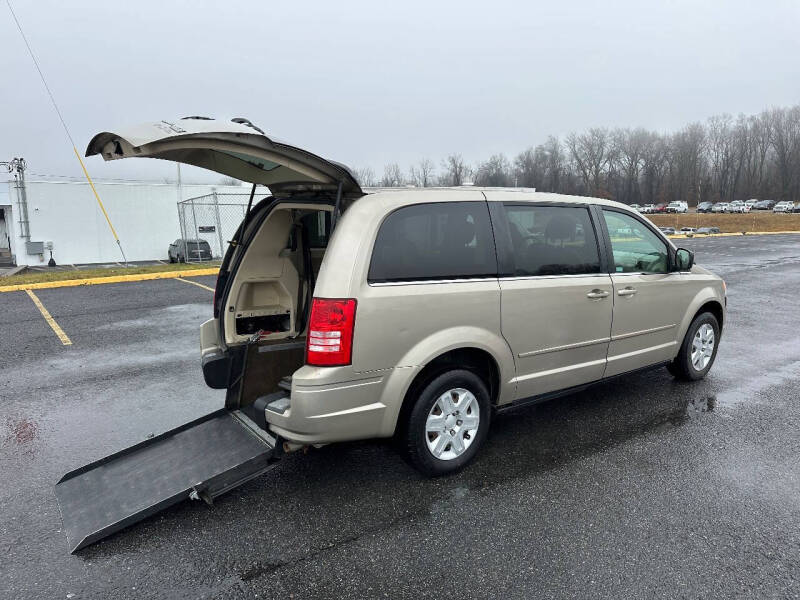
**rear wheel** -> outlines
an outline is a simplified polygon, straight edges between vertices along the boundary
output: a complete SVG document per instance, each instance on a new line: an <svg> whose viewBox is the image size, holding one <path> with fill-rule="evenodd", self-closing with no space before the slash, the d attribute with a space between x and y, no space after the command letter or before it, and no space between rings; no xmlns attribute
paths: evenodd
<svg viewBox="0 0 800 600"><path fill-rule="evenodd" d="M477 453L487 434L491 416L490 398L484 382L473 372L457 368L439 375L426 384L417 398L405 429L405 445L412 464L425 475L436 476L454 472L466 465Z"/></svg>
<svg viewBox="0 0 800 600"><path fill-rule="evenodd" d="M676 378L691 381L702 379L709 371L715 359L718 347L719 335L719 325L715 316L709 312L704 312L697 316L691 324L684 339L677 357L668 365L668 369Z"/></svg>

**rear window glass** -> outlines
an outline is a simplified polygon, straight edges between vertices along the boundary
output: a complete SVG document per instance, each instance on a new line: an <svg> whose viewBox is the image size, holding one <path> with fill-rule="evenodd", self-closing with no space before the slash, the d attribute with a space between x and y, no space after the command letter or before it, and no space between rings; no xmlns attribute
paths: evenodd
<svg viewBox="0 0 800 600"><path fill-rule="evenodd" d="M368 276L369 282L380 282L472 278L497 275L497 266L493 236L490 223L488 209L485 202L448 202L413 205L402 208L389 215L382 224L375 243Z"/></svg>
<svg viewBox="0 0 800 600"><path fill-rule="evenodd" d="M560 207L520 205L505 205L505 211L507 216L513 251L514 275L521 276L534 276L600 273L601 268L598 247L588 210L582 207Z"/></svg>

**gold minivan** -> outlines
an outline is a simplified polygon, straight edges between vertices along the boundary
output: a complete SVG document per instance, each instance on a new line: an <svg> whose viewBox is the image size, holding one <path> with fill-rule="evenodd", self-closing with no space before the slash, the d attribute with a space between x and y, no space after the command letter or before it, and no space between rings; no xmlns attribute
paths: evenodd
<svg viewBox="0 0 800 600"><path fill-rule="evenodd" d="M194 117L141 126L125 132L97 134L86 151L109 160L136 156L165 159L203 167L253 184L252 206L228 248L220 270L213 303L213 317L201 327L201 360L206 384L226 391L226 408L240 412L281 441L286 450L347 440L397 436L415 466L428 476L452 472L469 462L480 449L495 411L564 395L610 377L663 365L679 379L694 380L704 377L714 362L725 317L726 293L723 280L694 263L691 251L675 248L650 222L625 205L601 199L550 194L521 189L495 189L479 187L363 190L347 167L271 138L246 120L223 121ZM269 195L257 194L257 185L269 188Z"/></svg>

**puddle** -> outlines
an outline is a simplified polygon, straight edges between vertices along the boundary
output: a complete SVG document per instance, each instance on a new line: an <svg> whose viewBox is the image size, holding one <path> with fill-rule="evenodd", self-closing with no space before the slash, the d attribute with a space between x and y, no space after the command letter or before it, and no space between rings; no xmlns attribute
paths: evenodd
<svg viewBox="0 0 800 600"><path fill-rule="evenodd" d="M702 398L690 400L687 404L686 415L691 418L692 417L702 413L713 412L717 403L716 395L709 395L709 396Z"/></svg>
<svg viewBox="0 0 800 600"><path fill-rule="evenodd" d="M459 485L459 486L449 489L445 496L435 501L430 505L429 512L432 514L440 514L446 512L451 511L454 503L457 503L465 498L469 494L470 490L468 486Z"/></svg>
<svg viewBox="0 0 800 600"><path fill-rule="evenodd" d="M208 304L200 303L185 304L169 306L150 311L144 316L139 318L126 320L115 321L94 327L94 331L107 331L150 328L159 331L173 331L177 328L182 329L197 328L198 324L210 318L210 308Z"/></svg>
<svg viewBox="0 0 800 600"><path fill-rule="evenodd" d="M744 402L761 403L755 397L766 388L781 384L788 380L795 378L800 370L800 360L793 360L758 376L748 377L741 377L738 381L738 387L734 389L726 389L716 394L716 405L729 407L738 405Z"/></svg>

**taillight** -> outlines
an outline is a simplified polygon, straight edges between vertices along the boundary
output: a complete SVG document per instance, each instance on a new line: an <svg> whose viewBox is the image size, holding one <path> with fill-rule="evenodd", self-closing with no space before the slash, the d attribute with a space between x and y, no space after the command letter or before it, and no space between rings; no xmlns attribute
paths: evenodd
<svg viewBox="0 0 800 600"><path fill-rule="evenodd" d="M315 366L336 366L347 365L351 363L353 334L356 306L356 299L339 299L313 298L306 347L306 363Z"/></svg>

